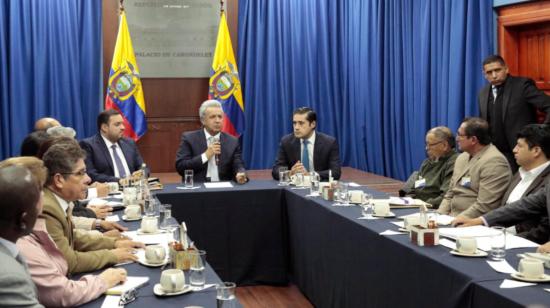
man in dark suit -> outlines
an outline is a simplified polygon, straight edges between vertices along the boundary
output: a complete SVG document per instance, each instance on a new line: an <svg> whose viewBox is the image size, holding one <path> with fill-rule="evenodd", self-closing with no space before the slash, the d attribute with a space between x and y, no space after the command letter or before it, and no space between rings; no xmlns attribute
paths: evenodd
<svg viewBox="0 0 550 308"><path fill-rule="evenodd" d="M241 150L238 139L221 131L224 115L221 103L215 100L207 100L200 105L199 112L200 120L204 128L194 131L188 132L184 132L181 137L181 142L176 157L175 165L179 174L184 177L185 170L193 170L194 177L194 181L201 182L209 182L234 180L241 185L248 180L245 172L245 168L241 156Z"/></svg>
<svg viewBox="0 0 550 308"><path fill-rule="evenodd" d="M117 182L121 179L129 176L142 168L143 160L134 141L123 137L124 127L122 115L117 111L113 109L103 111L99 114L97 119L98 133L90 138L85 139L80 142L80 146L85 150L87 154L85 162L88 174L93 182Z"/></svg>
<svg viewBox="0 0 550 308"><path fill-rule="evenodd" d="M515 145L517 134L525 125L529 124L536 123L536 109L546 112L545 123L550 123L550 97L536 87L534 81L528 78L518 77L509 75L509 70L503 58L497 55L491 55L483 61L483 69L485 77L489 82L480 92L478 98L481 117L489 122L493 144L504 154L510 164L513 172L517 171L518 167L514 159L512 151Z"/></svg>
<svg viewBox="0 0 550 308"><path fill-rule="evenodd" d="M294 111L293 116L293 133L285 136L281 139L277 156L272 171L273 178L279 180L279 167L287 167L290 171L291 175L298 172L306 174L313 170L320 175L321 180L328 180L330 171L334 179L339 179L341 174L341 167L339 155L339 148L336 139L328 135L316 131L316 124L317 120L315 111L307 107L301 107Z"/></svg>
<svg viewBox="0 0 550 308"><path fill-rule="evenodd" d="M547 210L547 196L545 196L545 185L550 173L550 125L532 124L523 128L518 135L517 144L514 149L515 158L520 167L518 172L513 178L503 198L503 206L476 219L466 219L459 217L453 221L453 224L466 226L483 224L488 225L495 225L516 226L510 231L542 245L550 240L550 228ZM540 195L536 202L543 202L539 204L533 204L530 198L535 195Z"/></svg>
<svg viewBox="0 0 550 308"><path fill-rule="evenodd" d="M42 205L41 198L41 188L38 181L27 168L17 166L0 167L0 218L1 222L0 227L0 278L0 306L7 307L43 307L38 301L36 288L28 271L26 263L15 243L21 237L29 234L34 226Z"/></svg>

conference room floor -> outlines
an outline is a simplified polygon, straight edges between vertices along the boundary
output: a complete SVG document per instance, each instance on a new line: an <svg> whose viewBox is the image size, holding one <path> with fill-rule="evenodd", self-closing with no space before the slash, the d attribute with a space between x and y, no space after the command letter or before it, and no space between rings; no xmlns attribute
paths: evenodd
<svg viewBox="0 0 550 308"><path fill-rule="evenodd" d="M287 307L306 308L313 307L296 286L290 285L286 287L270 286L259 286L237 287L237 296L239 300L244 307ZM348 167L342 168L342 180L347 181L352 181L359 184L366 185L373 189L387 193L391 195L396 195L398 190L402 187L403 182L397 180L366 172L356 169ZM173 173L152 173L152 177L158 177L162 183L177 183L181 182L181 177L175 172ZM271 179L271 170L250 170L246 172L251 180Z"/></svg>

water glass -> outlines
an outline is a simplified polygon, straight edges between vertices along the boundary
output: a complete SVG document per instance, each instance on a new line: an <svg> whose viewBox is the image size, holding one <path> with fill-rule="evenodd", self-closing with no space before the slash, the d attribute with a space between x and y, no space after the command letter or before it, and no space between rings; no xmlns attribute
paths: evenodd
<svg viewBox="0 0 550 308"><path fill-rule="evenodd" d="M492 260L499 261L504 260L506 253L505 249L506 243L506 228L501 226L495 226L490 228L494 231L495 235L491 236L491 246L490 257Z"/></svg>
<svg viewBox="0 0 550 308"><path fill-rule="evenodd" d="M193 180L194 174L193 170L189 169L188 169L184 171L184 187L189 188L193 188L194 186L194 182Z"/></svg>
<svg viewBox="0 0 550 308"><path fill-rule="evenodd" d="M123 202L125 206L137 204L137 189L134 187L125 187L123 190Z"/></svg>
<svg viewBox="0 0 550 308"><path fill-rule="evenodd" d="M349 187L348 183L343 182L339 182L338 187L339 185L338 194L338 198L341 203L346 205L349 204L349 192L348 187Z"/></svg>
<svg viewBox="0 0 550 308"><path fill-rule="evenodd" d="M295 183L294 183L298 188L298 186L302 186L304 182L304 174L300 172L296 172L295 175Z"/></svg>
<svg viewBox="0 0 550 308"><path fill-rule="evenodd" d="M319 196L319 187L320 177L318 173L314 172L310 173L310 196Z"/></svg>
<svg viewBox="0 0 550 308"><path fill-rule="evenodd" d="M160 202L155 196L151 196L145 203L145 212L146 216L155 216L160 215ZM160 223L161 219L159 219Z"/></svg>
<svg viewBox="0 0 550 308"><path fill-rule="evenodd" d="M372 202L373 197L372 195L367 193L363 193L362 198L361 206L362 208L362 215L365 217L372 217L374 210Z"/></svg>
<svg viewBox="0 0 550 308"><path fill-rule="evenodd" d="M279 167L278 172L279 170L279 186L287 186L288 184L288 182L285 182L285 178L284 173L288 171L288 168L286 167Z"/></svg>
<svg viewBox="0 0 550 308"><path fill-rule="evenodd" d="M190 256L190 276L189 281L192 287L204 287L205 281L205 272L206 252L203 250L195 250L189 252Z"/></svg>
<svg viewBox="0 0 550 308"><path fill-rule="evenodd" d="M216 295L217 308L232 308L236 307L236 301L235 292L236 284L232 282L223 282L222 284L218 284L216 287L217 294Z"/></svg>
<svg viewBox="0 0 550 308"><path fill-rule="evenodd" d="M282 186L287 186L289 185L291 180L290 179L290 171L288 170L282 172L282 176L280 173L280 182Z"/></svg>

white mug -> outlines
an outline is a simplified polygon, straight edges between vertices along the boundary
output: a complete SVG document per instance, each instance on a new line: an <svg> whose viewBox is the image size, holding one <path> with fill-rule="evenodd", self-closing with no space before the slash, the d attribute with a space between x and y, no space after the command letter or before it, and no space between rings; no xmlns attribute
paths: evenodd
<svg viewBox="0 0 550 308"><path fill-rule="evenodd" d="M158 222L157 217L153 216L146 216L142 218L141 225L141 231L145 233L154 233L158 231Z"/></svg>
<svg viewBox="0 0 550 308"><path fill-rule="evenodd" d="M184 288L185 284L185 276L183 271L179 269L171 269L162 271L161 275L160 282L162 288L165 292L172 293L180 291Z"/></svg>
<svg viewBox="0 0 550 308"><path fill-rule="evenodd" d="M404 228L409 231L412 229L412 226L421 224L420 223L420 217L418 216L410 216L404 218Z"/></svg>
<svg viewBox="0 0 550 308"><path fill-rule="evenodd" d="M360 190L352 190L348 191L350 198L350 202L353 203L358 204L362 203L363 197L364 192Z"/></svg>
<svg viewBox="0 0 550 308"><path fill-rule="evenodd" d="M129 205L125 208L124 213L125 214L127 219L136 219L141 217L141 207L138 205Z"/></svg>
<svg viewBox="0 0 550 308"><path fill-rule="evenodd" d="M544 276L544 261L532 258L524 258L520 260L518 268L518 272L523 276L527 278L543 278Z"/></svg>
<svg viewBox="0 0 550 308"><path fill-rule="evenodd" d="M475 237L469 237L463 236L465 237L458 237L456 240L456 250L462 253L471 254L472 254L476 253L477 249L477 241Z"/></svg>
<svg viewBox="0 0 550 308"><path fill-rule="evenodd" d="M164 247L160 245L150 245L145 247L145 258L148 263L154 264L158 264L164 262L166 255L166 251Z"/></svg>
<svg viewBox="0 0 550 308"><path fill-rule="evenodd" d="M375 201L374 202L374 211L375 215L384 216L388 214L389 214L390 211L389 200L377 200Z"/></svg>

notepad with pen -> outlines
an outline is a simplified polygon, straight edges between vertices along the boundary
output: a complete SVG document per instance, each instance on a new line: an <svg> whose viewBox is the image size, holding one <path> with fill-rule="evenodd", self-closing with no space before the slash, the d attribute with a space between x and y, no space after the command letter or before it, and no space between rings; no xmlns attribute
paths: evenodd
<svg viewBox="0 0 550 308"><path fill-rule="evenodd" d="M148 283L149 279L149 277L137 276L129 276L126 281L122 284L111 288L106 291L105 294L110 295L120 295L132 289L135 289L143 286Z"/></svg>

